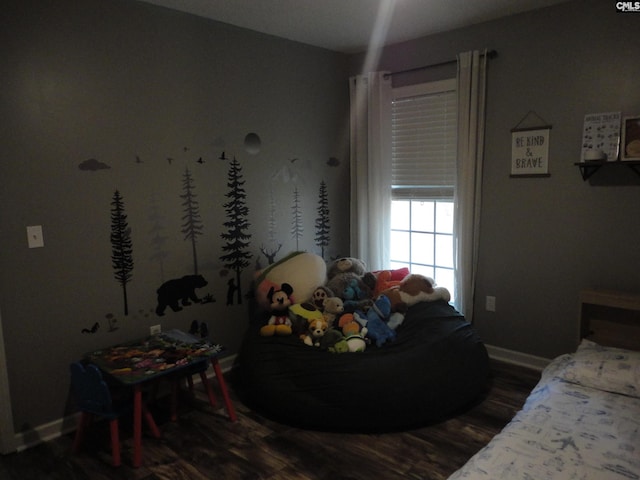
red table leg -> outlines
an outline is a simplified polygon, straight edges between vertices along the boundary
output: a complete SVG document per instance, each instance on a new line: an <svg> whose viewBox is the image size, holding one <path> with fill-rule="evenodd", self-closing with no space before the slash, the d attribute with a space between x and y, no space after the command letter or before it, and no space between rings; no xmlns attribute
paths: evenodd
<svg viewBox="0 0 640 480"><path fill-rule="evenodd" d="M209 400L210 403L213 408L217 407L217 401L212 387L207 377L206 372L201 372L200 374L201 380L204 386L208 396Z"/></svg>
<svg viewBox="0 0 640 480"><path fill-rule="evenodd" d="M237 417L228 392L221 368L218 361L217 357L212 357L211 361L216 376L218 380L225 404L228 413L231 421L234 422L237 420Z"/></svg>
<svg viewBox="0 0 640 480"><path fill-rule="evenodd" d="M142 424L141 426L142 418L142 390L140 385L136 384L134 387L134 406L133 419L134 423L133 427L134 431L134 443L133 466L136 468L140 467L142 459Z"/></svg>

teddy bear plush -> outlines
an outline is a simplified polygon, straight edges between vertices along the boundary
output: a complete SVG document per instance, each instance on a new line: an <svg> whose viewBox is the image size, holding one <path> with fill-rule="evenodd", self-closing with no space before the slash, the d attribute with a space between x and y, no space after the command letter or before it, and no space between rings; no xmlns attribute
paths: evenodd
<svg viewBox="0 0 640 480"><path fill-rule="evenodd" d="M323 315L324 318L327 322L330 328L334 325L335 321L344 311L344 307L343 300L338 297L328 297L324 299L322 307Z"/></svg>
<svg viewBox="0 0 640 480"><path fill-rule="evenodd" d="M314 320L309 323L307 335L304 336L303 341L306 345L319 347L321 339L324 335L328 328L327 322L323 319L317 319L319 320Z"/></svg>
<svg viewBox="0 0 640 480"><path fill-rule="evenodd" d="M277 291L273 286L269 291L267 297L270 303L270 309L271 315L266 325L260 328L260 336L289 335L292 333L292 324L288 314L288 310L292 303L291 296L293 292L293 288L288 283L283 283Z"/></svg>
<svg viewBox="0 0 640 480"><path fill-rule="evenodd" d="M376 279L372 272L367 272L365 264L362 260L351 257L343 257L330 262L327 267L327 279L325 286L331 290L335 295L345 300L345 291L349 288L358 295L359 299L371 297L371 293L375 287Z"/></svg>

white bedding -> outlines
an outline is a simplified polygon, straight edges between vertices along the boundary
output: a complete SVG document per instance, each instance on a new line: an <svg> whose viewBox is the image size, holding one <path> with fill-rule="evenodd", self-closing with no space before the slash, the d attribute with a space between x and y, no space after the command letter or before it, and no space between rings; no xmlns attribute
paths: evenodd
<svg viewBox="0 0 640 480"><path fill-rule="evenodd" d="M637 392L640 387L640 353L602 347L585 340L574 354L563 355L552 361L542 374L540 381L530 394L523 408L502 431L497 435L464 466L452 475L449 479L528 480L562 479L581 480L640 480L640 397Z"/></svg>

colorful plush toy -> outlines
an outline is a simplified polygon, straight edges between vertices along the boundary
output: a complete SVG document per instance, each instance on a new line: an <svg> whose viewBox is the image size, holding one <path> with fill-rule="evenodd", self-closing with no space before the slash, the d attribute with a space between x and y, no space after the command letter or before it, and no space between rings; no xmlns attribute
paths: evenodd
<svg viewBox="0 0 640 480"><path fill-rule="evenodd" d="M345 338L348 348L349 352L365 352L367 343L363 334L354 334L346 337Z"/></svg>
<svg viewBox="0 0 640 480"><path fill-rule="evenodd" d="M321 338L323 337L328 328L327 322L323 319L313 320L313 321L309 323L308 331L307 335L304 336L303 340L306 345L319 347Z"/></svg>
<svg viewBox="0 0 640 480"><path fill-rule="evenodd" d="M389 298L385 295L380 295L375 301L370 309L366 313L358 312L354 312L354 317L362 326L367 328L367 337L376 343L376 347L380 347L386 342L395 340L396 336L396 332L388 326L386 322L389 318L391 313L391 303Z"/></svg>
<svg viewBox="0 0 640 480"><path fill-rule="evenodd" d="M292 299L293 303L306 302L318 285L323 285L326 280L326 264L323 258L315 254L304 252L293 252L263 270L256 272L255 281L255 296L258 306L264 310L269 310L270 304L267 295L271 287L278 288L284 283L291 285L295 293Z"/></svg>
<svg viewBox="0 0 640 480"><path fill-rule="evenodd" d="M352 294L357 295L359 299L365 297L370 298L372 290L375 286L375 277L371 272L366 272L366 268L363 261L352 257L343 257L330 263L327 268L327 281L325 285L328 288L336 295L346 300L344 293L348 287L353 290Z"/></svg>
<svg viewBox="0 0 640 480"><path fill-rule="evenodd" d="M382 292L384 295L388 296L391 301L391 308L393 312L398 312L405 313L408 307L420 302L441 300L450 301L450 293L445 287L434 287L435 283L432 278L418 274L410 274L404 278L398 286L392 287Z"/></svg>
<svg viewBox="0 0 640 480"><path fill-rule="evenodd" d="M288 312L292 327L294 333L302 336L306 335L309 324L315 320L324 320L323 314L313 303L305 302L304 303L294 304L290 306Z"/></svg>
<svg viewBox="0 0 640 480"><path fill-rule="evenodd" d="M325 299L330 297L334 297L333 293L330 289L325 286L318 286L313 292L311 297L310 302L314 304L318 309L323 310L323 304Z"/></svg>
<svg viewBox="0 0 640 480"><path fill-rule="evenodd" d="M373 272L376 277L376 285L373 294L374 298L381 294L385 290L391 288L400 284L401 282L410 272L406 266L402 268L393 270L384 270Z"/></svg>
<svg viewBox="0 0 640 480"><path fill-rule="evenodd" d="M346 339L342 338L332 346L328 347L328 351L332 353L345 353L349 352L349 346Z"/></svg>
<svg viewBox="0 0 640 480"><path fill-rule="evenodd" d="M363 328L359 322L355 320L353 313L346 313L339 317L338 323L338 327L344 336L346 337L350 335L359 334Z"/></svg>
<svg viewBox="0 0 640 480"><path fill-rule="evenodd" d="M330 328L333 326L335 321L344 311L344 305L342 299L338 297L329 297L324 299L323 304L323 316Z"/></svg>
<svg viewBox="0 0 640 480"><path fill-rule="evenodd" d="M289 318L288 311L291 304L291 296L293 292L293 288L288 283L283 283L277 291L273 286L268 292L267 297L270 303L270 307L271 315L267 323L260 330L260 335L264 336L283 335L290 335L292 332L292 323Z"/></svg>
<svg viewBox="0 0 640 480"><path fill-rule="evenodd" d="M343 304L345 312L353 312L357 310L364 310L368 309L372 302L370 295L370 290L363 291L361 287L362 282L354 278L351 278L344 289L341 293L341 297L344 301Z"/></svg>

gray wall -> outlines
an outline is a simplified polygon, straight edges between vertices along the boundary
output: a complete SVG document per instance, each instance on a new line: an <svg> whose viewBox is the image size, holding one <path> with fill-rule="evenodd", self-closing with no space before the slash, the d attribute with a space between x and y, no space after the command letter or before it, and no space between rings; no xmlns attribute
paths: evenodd
<svg viewBox="0 0 640 480"><path fill-rule="evenodd" d="M296 247L289 230L293 187L298 186L305 214L302 249L317 251L312 235L320 180L328 182L333 240L325 256L344 255L348 246L348 219L341 213L348 200L348 74L358 73L363 56L352 56L350 64L340 55L132 1L13 0L2 10L7 20L2 42L1 139L0 188L0 301L15 427L21 432L63 416L67 410L67 364L86 351L146 334L150 325L187 328L192 320L208 321L215 338L235 351L247 323L247 304L225 306L228 273L220 260L228 163L218 160L221 150L237 157L243 169L250 211L252 264L267 264L258 247L269 244L269 213L275 209L276 241L283 244L280 256ZM580 288L595 286L639 291L640 188L625 171L596 187L582 181L577 167L584 114L607 111L640 114L638 15L615 14L612 2L580 1L393 46L382 52L379 68L394 71L452 59L461 51L486 47L498 50L500 57L490 62L481 246L475 321L486 343L547 358L574 348ZM198 269L210 282L200 293L210 293L217 301L158 317L154 315L156 287L164 280L193 272L193 258L182 233L182 175L187 167L193 175L204 229L198 244ZM510 131L530 109L552 124L549 179L510 179ZM123 195L134 246L135 269L128 291L130 315L123 315L123 294L111 270L110 205L116 188ZM453 67L394 77L396 85L456 75ZM25 226L44 225L45 248L27 249ZM244 151L243 138L254 131L264 140L259 155ZM78 165L92 158L111 166L108 170L84 171ZM484 296L497 296L497 313L484 312ZM97 321L102 325L95 335L80 332ZM118 331L108 332L108 319L117 321ZM243 273L243 289L249 284L251 268ZM339 167L328 166L329 156L340 159Z"/></svg>
<svg viewBox="0 0 640 480"><path fill-rule="evenodd" d="M271 248L272 237L283 246L276 259L297 248L320 253L314 239L320 182L327 182L332 240L324 257L348 254L348 218L343 207L348 201L348 87L345 56L129 0L10 0L3 8L1 104L0 221L0 300L15 430L22 432L67 414L68 364L85 352L148 334L150 325L187 329L193 320L206 321L214 339L234 352L248 323L248 301L226 305L227 282L233 276L222 260L225 211L229 162L218 159L222 151L240 161L249 210L251 264L242 272L242 293L246 295L255 267L268 265L259 247ZM164 281L195 272L191 246L183 235L183 181L187 167L192 175L203 229L197 244L197 269L210 283L197 293L216 301L156 316L156 290ZM114 277L111 259L111 203L116 189L122 195L133 244L134 270L127 288L129 314L124 314L123 290ZM298 244L291 236L293 191L298 188L304 230ZM45 248L28 249L25 226L43 224ZM263 139L259 154L245 152L244 137L252 131ZM90 158L107 165L109 169L83 170L79 166ZM101 328L94 334L80 333L98 322ZM328 165L334 156L341 164ZM109 331L110 319L118 330Z"/></svg>
<svg viewBox="0 0 640 480"><path fill-rule="evenodd" d="M579 290L596 287L640 292L640 251L637 240L640 236L640 188L637 176L627 167L614 172L598 172L593 178L597 186L583 181L574 162L579 161L584 115L590 113L617 111L630 115L640 114L640 63L637 56L640 51L640 15L615 13L615 3L592 0L569 3L393 46L381 53L379 70L397 71L454 59L457 52L482 48L496 49L500 55L489 64L485 160L484 166L479 268L474 313L475 323L486 343L508 349L549 358L576 347ZM550 144L550 178L510 178L511 130L531 109L552 125ZM455 66L429 70L418 74L394 76L394 83L401 84L455 75ZM485 312L484 302L487 295L497 296L497 312ZM352 58L351 72L359 71L362 55Z"/></svg>

